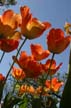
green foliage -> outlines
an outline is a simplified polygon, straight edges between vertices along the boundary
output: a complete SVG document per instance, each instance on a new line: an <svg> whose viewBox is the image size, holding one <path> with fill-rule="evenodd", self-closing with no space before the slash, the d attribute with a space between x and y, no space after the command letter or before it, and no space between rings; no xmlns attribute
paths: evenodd
<svg viewBox="0 0 71 108"><path fill-rule="evenodd" d="M0 0L0 6L4 6L9 5L7 6L12 5L16 5L17 1L15 0Z"/></svg>
<svg viewBox="0 0 71 108"><path fill-rule="evenodd" d="M4 102L2 108L13 108L13 106L17 104L17 103L21 101L21 99L19 98L17 98L11 95L13 94L9 93L5 96Z"/></svg>
<svg viewBox="0 0 71 108"><path fill-rule="evenodd" d="M27 108L28 99L25 97L19 106L19 108Z"/></svg>

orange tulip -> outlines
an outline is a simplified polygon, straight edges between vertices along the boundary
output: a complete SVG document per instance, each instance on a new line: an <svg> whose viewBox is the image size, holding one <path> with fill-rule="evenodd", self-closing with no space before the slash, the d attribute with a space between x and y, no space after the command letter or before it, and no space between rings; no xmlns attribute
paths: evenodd
<svg viewBox="0 0 71 108"><path fill-rule="evenodd" d="M28 70L27 68L26 71L27 77L37 78L38 76L42 74L43 71L42 66L41 64L34 60L28 62L28 68L27 66Z"/></svg>
<svg viewBox="0 0 71 108"><path fill-rule="evenodd" d="M24 51L22 51L19 58L19 64L22 68L26 69L28 66L28 62L34 60L33 57L34 56L28 56L26 52Z"/></svg>
<svg viewBox="0 0 71 108"><path fill-rule="evenodd" d="M0 73L0 82L3 81L5 81L5 77Z"/></svg>
<svg viewBox="0 0 71 108"><path fill-rule="evenodd" d="M50 52L58 54L65 50L68 46L70 44L71 38L70 36L64 37L64 32L60 29L56 29L52 28L47 36L47 41L48 49Z"/></svg>
<svg viewBox="0 0 71 108"><path fill-rule="evenodd" d="M41 95L48 96L49 96L48 91L49 93L49 87L48 89L45 85L44 87L42 86L38 86L35 90L35 94L38 95L43 94Z"/></svg>
<svg viewBox="0 0 71 108"><path fill-rule="evenodd" d="M17 49L17 48L19 44L19 42L15 40L5 39L7 40L3 39L1 40L0 38L0 48L1 50L6 52L10 52L16 49Z"/></svg>
<svg viewBox="0 0 71 108"><path fill-rule="evenodd" d="M20 87L19 94L21 95L27 91L27 85L23 85Z"/></svg>
<svg viewBox="0 0 71 108"><path fill-rule="evenodd" d="M35 92L35 90L33 86L23 85L20 87L19 94L22 95L24 93L29 93L34 94Z"/></svg>
<svg viewBox="0 0 71 108"><path fill-rule="evenodd" d="M22 7L20 9L22 18L21 31L21 32L23 35L24 36L29 39L33 39L38 37L46 30L51 27L51 24L48 22L42 22L40 21L36 18L32 18L32 14L28 11L30 11L30 8L27 6Z"/></svg>
<svg viewBox="0 0 71 108"><path fill-rule="evenodd" d="M32 94L36 93L35 92L35 88L32 86L28 86L27 89L28 92Z"/></svg>
<svg viewBox="0 0 71 108"><path fill-rule="evenodd" d="M33 56L35 60L40 60L44 59L48 57L50 53L48 50L44 50L40 44L31 44L30 48L31 46L31 51Z"/></svg>
<svg viewBox="0 0 71 108"><path fill-rule="evenodd" d="M55 92L58 92L60 88L64 83L59 81L58 80L56 77L54 78L52 78L51 82L50 80L46 80L45 85L46 87Z"/></svg>
<svg viewBox="0 0 71 108"><path fill-rule="evenodd" d="M13 29L15 29L20 25L21 21L21 15L16 13L14 13L14 11L9 9L9 10L4 11L4 12L1 17L1 20L4 25L8 25L9 26Z"/></svg>
<svg viewBox="0 0 71 108"><path fill-rule="evenodd" d="M35 93L37 94L41 94L42 92L42 86L40 86L36 88Z"/></svg>
<svg viewBox="0 0 71 108"><path fill-rule="evenodd" d="M9 52L14 50L17 49L17 48L19 44L19 39L21 38L21 34L19 32L15 31L14 32L14 28L13 30L10 26L6 25L4 25L1 21L0 19L0 49L6 52Z"/></svg>
<svg viewBox="0 0 71 108"><path fill-rule="evenodd" d="M15 67L13 67L12 72L12 76L18 80L21 80L25 78L25 74L23 70Z"/></svg>
<svg viewBox="0 0 71 108"><path fill-rule="evenodd" d="M39 76L41 74L42 74L43 71L42 66L41 64L34 60L35 59L31 56L29 56L25 53L27 52L22 52L20 56L19 60L15 57L13 57L13 58L18 65L25 71L26 77L30 77L35 78Z"/></svg>
<svg viewBox="0 0 71 108"><path fill-rule="evenodd" d="M58 66L56 66L56 62L57 61L53 60L52 61L51 68L50 66L51 60L49 58L44 65L43 63L42 65L43 67L45 72L46 72L47 74L50 67L49 75L52 75L56 73L60 68L62 64L61 62Z"/></svg>
<svg viewBox="0 0 71 108"><path fill-rule="evenodd" d="M65 32L70 35L71 35L71 23L66 22L64 26Z"/></svg>

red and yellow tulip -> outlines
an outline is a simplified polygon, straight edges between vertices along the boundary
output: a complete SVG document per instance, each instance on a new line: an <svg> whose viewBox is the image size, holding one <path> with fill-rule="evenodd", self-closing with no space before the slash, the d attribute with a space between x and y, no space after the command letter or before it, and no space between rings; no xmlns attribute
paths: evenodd
<svg viewBox="0 0 71 108"><path fill-rule="evenodd" d="M51 27L51 24L48 22L42 22L37 19L38 18L33 18L31 13L30 12L30 8L28 6L24 6L20 8L22 19L21 28L21 32L23 35L24 36L29 39L33 39L39 37L42 33L43 35L43 32Z"/></svg>
<svg viewBox="0 0 71 108"><path fill-rule="evenodd" d="M55 77L51 79L51 82L50 80L46 80L45 84L48 89L49 87L49 90L51 90L55 92L58 92L60 88L64 83L59 81L57 81L59 80Z"/></svg>
<svg viewBox="0 0 71 108"><path fill-rule="evenodd" d="M23 80L25 78L25 74L23 70L19 68L13 67L12 71L12 75L15 79L19 80Z"/></svg>
<svg viewBox="0 0 71 108"><path fill-rule="evenodd" d="M71 37L69 36L64 37L64 33L60 28L56 29L52 28L49 32L47 36L47 40L48 50L53 53L58 54L62 52L67 48L70 43L71 39Z"/></svg>
<svg viewBox="0 0 71 108"><path fill-rule="evenodd" d="M44 72L45 72L50 75L52 75L56 73L60 68L62 65L62 63L60 63L57 67L56 65L56 61L54 60L48 59L45 64L42 64L42 66L44 70ZM51 68L50 66L51 63ZM50 69L50 71L48 70ZM48 72L49 71L49 74Z"/></svg>

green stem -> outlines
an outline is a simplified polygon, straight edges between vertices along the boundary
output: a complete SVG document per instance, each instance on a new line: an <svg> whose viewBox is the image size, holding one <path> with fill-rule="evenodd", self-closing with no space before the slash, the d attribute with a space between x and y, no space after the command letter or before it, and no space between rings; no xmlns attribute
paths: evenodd
<svg viewBox="0 0 71 108"><path fill-rule="evenodd" d="M5 54L5 53L4 51L0 59L0 64L2 60Z"/></svg>
<svg viewBox="0 0 71 108"><path fill-rule="evenodd" d="M48 68L47 79L49 75L50 77L50 91L52 88L52 75L50 73L52 64L53 58L54 60L55 53L53 53L50 63L49 70Z"/></svg>
<svg viewBox="0 0 71 108"><path fill-rule="evenodd" d="M47 78L50 73L52 62L54 58L55 54L56 53L53 53L50 63L50 64L47 75Z"/></svg>
<svg viewBox="0 0 71 108"><path fill-rule="evenodd" d="M26 37L20 46L16 54L16 58L17 58L19 53L21 49L25 43L27 39ZM5 83L11 71L13 66L14 66L15 62L14 60L6 76L6 78Z"/></svg>
<svg viewBox="0 0 71 108"><path fill-rule="evenodd" d="M57 97L57 98L61 99L61 96L55 93L56 92L51 92L52 95Z"/></svg>

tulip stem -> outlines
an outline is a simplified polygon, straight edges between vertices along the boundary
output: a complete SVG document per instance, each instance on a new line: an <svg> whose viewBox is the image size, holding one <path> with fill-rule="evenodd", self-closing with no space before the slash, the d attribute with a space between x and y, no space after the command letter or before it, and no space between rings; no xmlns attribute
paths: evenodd
<svg viewBox="0 0 71 108"><path fill-rule="evenodd" d="M15 57L17 58L19 53L21 49L25 43L27 39L26 37L20 46L17 52ZM13 66L14 66L15 62L14 60L6 76L6 78L5 83L11 71Z"/></svg>
<svg viewBox="0 0 71 108"><path fill-rule="evenodd" d="M5 54L4 50L0 59L0 64Z"/></svg>
<svg viewBox="0 0 71 108"><path fill-rule="evenodd" d="M60 98L62 97L54 92L50 93L55 96L60 99L62 99Z"/></svg>
<svg viewBox="0 0 71 108"><path fill-rule="evenodd" d="M55 53L53 53L50 63L49 70L48 68L47 78L50 72L51 67L53 59L54 59Z"/></svg>
<svg viewBox="0 0 71 108"><path fill-rule="evenodd" d="M50 64L47 75L46 74L46 79L47 79L50 73L50 71L53 59L54 59L55 53L53 53L52 56L50 63ZM51 87L52 79L52 75L50 75L50 89L51 91Z"/></svg>

